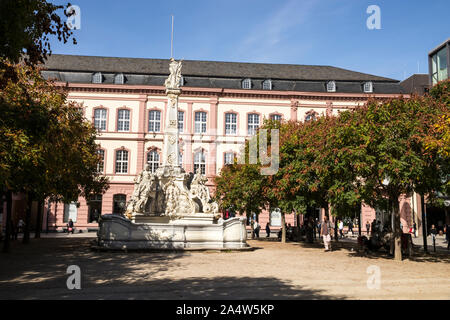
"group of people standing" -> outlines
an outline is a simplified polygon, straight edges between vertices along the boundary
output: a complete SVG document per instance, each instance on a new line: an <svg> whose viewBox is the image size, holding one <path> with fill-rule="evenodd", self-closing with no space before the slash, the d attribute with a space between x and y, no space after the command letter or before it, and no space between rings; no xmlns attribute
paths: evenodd
<svg viewBox="0 0 450 320"><path fill-rule="evenodd" d="M19 233L23 233L24 231L25 226L25 222L21 219L20 218L16 226L12 218L10 221L10 232L11 240L17 240L18 236Z"/></svg>

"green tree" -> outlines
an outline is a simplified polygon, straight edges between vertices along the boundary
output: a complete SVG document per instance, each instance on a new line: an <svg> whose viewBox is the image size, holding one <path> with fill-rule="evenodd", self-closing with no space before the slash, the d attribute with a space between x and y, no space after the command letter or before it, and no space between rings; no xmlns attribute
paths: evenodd
<svg viewBox="0 0 450 320"><path fill-rule="evenodd" d="M28 64L33 65L44 62L48 55L51 54L50 37L56 37L60 41L67 42L73 34L65 23L64 17L69 17L65 9L69 7L70 3L65 6L52 4L45 0L2 0L0 3L0 58L7 59L17 64L22 57ZM77 41L72 37L74 45Z"/></svg>
<svg viewBox="0 0 450 320"><path fill-rule="evenodd" d="M431 194L442 186L442 161L434 151L426 150L425 141L426 137L439 115L443 113L448 106L438 104L432 99L428 97L414 97L410 99L401 98L389 100L383 103L373 100L369 101L367 105L361 108L341 114L341 124L334 136L340 141L346 153L348 158L344 163L350 164L349 169L354 178L353 184L357 185L361 199L366 203L374 207L387 203L391 212L396 260L402 260L401 246L400 211L399 197L403 194L407 194L414 190L423 193Z"/></svg>
<svg viewBox="0 0 450 320"><path fill-rule="evenodd" d="M259 215L262 209L264 203L264 199L262 196L262 185L263 181L259 170L259 166L255 164L236 164L227 165L223 167L219 175L215 177L216 190L215 191L215 198L218 202L222 211L231 208L243 216L244 214L248 217L251 217L252 213ZM252 237L254 237L253 228L252 224Z"/></svg>
<svg viewBox="0 0 450 320"><path fill-rule="evenodd" d="M0 184L4 190L23 193L27 195L27 215L26 228L30 226L29 220L32 200L42 203L48 196L55 200L67 202L77 200L79 196L87 196L94 193L101 193L108 188L108 180L97 173L97 165L100 160L97 155L96 132L91 123L85 120L77 105L66 101L66 94L62 89L43 79L38 70L33 68L4 63L7 67L0 70L0 78L8 69L13 69L17 76L16 80L9 79L6 86L0 90L0 111L3 116L0 120ZM24 236L24 242L28 241L29 234L27 229ZM38 227L38 236L40 226L39 222ZM6 214L10 217L10 212Z"/></svg>

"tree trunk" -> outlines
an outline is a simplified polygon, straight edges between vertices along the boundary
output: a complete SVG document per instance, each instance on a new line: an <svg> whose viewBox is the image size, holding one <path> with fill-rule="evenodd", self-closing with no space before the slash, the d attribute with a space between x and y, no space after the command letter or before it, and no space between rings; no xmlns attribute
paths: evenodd
<svg viewBox="0 0 450 320"><path fill-rule="evenodd" d="M10 241L12 232L14 232L15 231L11 230L12 210L12 192L13 191L9 190L6 193L6 201L7 205L6 212L6 227L4 243L3 248L3 252L8 253L6 252L10 252Z"/></svg>
<svg viewBox="0 0 450 320"><path fill-rule="evenodd" d="M253 216L251 212L250 214L250 218L251 234L251 239L254 240L255 238L254 225Z"/></svg>
<svg viewBox="0 0 450 320"><path fill-rule="evenodd" d="M282 243L286 243L286 232L285 217L285 213L281 213L282 230L282 234L281 241Z"/></svg>
<svg viewBox="0 0 450 320"><path fill-rule="evenodd" d="M335 241L338 242L339 242L339 238L338 229L337 217L334 217L334 227Z"/></svg>
<svg viewBox="0 0 450 320"><path fill-rule="evenodd" d="M36 224L35 239L40 238L41 229L42 225L42 209L43 203L44 202L40 201L38 203L37 217L36 220Z"/></svg>
<svg viewBox="0 0 450 320"><path fill-rule="evenodd" d="M421 202L422 220L422 226L423 240L424 252L427 253L428 253L427 240L427 221L425 207L426 209L425 203L424 196L425 195L421 194Z"/></svg>
<svg viewBox="0 0 450 320"><path fill-rule="evenodd" d="M399 203L398 196L397 197L393 197L392 202L392 208L393 208L392 212L394 225L393 224L394 230L393 229L394 244L394 259L397 261L402 261L402 246L401 239L402 231L400 227L400 207Z"/></svg>
<svg viewBox="0 0 450 320"><path fill-rule="evenodd" d="M32 204L33 198L31 193L28 193L27 198L26 215L25 220L25 224L23 232L24 232L23 237L23 242L24 244L28 244L30 241L30 230L31 216Z"/></svg>
<svg viewBox="0 0 450 320"><path fill-rule="evenodd" d="M51 212L51 203L49 199L47 206L46 217L46 234L48 234L49 230L48 231L49 227L49 216Z"/></svg>
<svg viewBox="0 0 450 320"><path fill-rule="evenodd" d="M358 233L361 238L362 235L361 225L362 209L362 204L360 204L359 207L358 225Z"/></svg>

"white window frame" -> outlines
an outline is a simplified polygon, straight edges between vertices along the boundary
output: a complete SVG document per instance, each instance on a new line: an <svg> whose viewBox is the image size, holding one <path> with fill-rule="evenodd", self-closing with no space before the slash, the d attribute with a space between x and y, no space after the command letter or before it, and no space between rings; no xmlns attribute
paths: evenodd
<svg viewBox="0 0 450 320"><path fill-rule="evenodd" d="M237 114L232 112L230 112L225 114L225 134L228 135L236 135L237 133Z"/></svg>
<svg viewBox="0 0 450 320"><path fill-rule="evenodd" d="M178 121L178 131L179 133L183 133L184 131L184 111L178 111L177 119ZM181 118L181 122L180 120Z"/></svg>
<svg viewBox="0 0 450 320"><path fill-rule="evenodd" d="M130 119L131 111L127 109L119 109L118 112L117 127L117 131L122 132L129 132L130 130Z"/></svg>
<svg viewBox="0 0 450 320"><path fill-rule="evenodd" d="M123 73L117 73L119 74L115 74L114 79L114 84L124 84L124 77Z"/></svg>
<svg viewBox="0 0 450 320"><path fill-rule="evenodd" d="M150 110L148 114L148 131L151 132L161 132L161 111L157 110Z"/></svg>
<svg viewBox="0 0 450 320"><path fill-rule="evenodd" d="M160 160L160 158L159 153L155 150L153 150L147 153L147 164L149 164L151 169L151 172L154 173L157 171L155 170L159 168Z"/></svg>
<svg viewBox="0 0 450 320"><path fill-rule="evenodd" d="M94 127L99 131L105 131L107 128L107 109L103 108L98 108L94 110Z"/></svg>
<svg viewBox="0 0 450 320"><path fill-rule="evenodd" d="M232 152L226 152L224 155L224 163L225 165L229 164L233 164L234 162L235 154ZM232 157L231 158L231 159L228 158Z"/></svg>
<svg viewBox="0 0 450 320"><path fill-rule="evenodd" d="M327 89L327 92L336 92L336 82L334 81L328 81L326 85Z"/></svg>
<svg viewBox="0 0 450 320"><path fill-rule="evenodd" d="M260 115L255 113L251 113L247 115L247 121L248 135L255 135L260 125ZM257 119L257 122L254 120Z"/></svg>
<svg viewBox="0 0 450 320"><path fill-rule="evenodd" d="M264 80L262 85L262 89L265 90L272 90L272 81L269 79L265 80Z"/></svg>
<svg viewBox="0 0 450 320"><path fill-rule="evenodd" d="M70 203L65 203L64 205L63 222L68 222L71 218L74 223L78 222L77 221L77 219L78 209L77 202L72 202Z"/></svg>
<svg viewBox="0 0 450 320"><path fill-rule="evenodd" d="M97 72L92 75L92 83L97 84L101 84L103 81L103 77L101 72Z"/></svg>
<svg viewBox="0 0 450 320"><path fill-rule="evenodd" d="M194 132L197 134L201 134L206 133L207 123L207 113L203 111L196 111L194 114Z"/></svg>
<svg viewBox="0 0 450 320"><path fill-rule="evenodd" d="M103 149L97 149L97 153L100 157L101 161L97 164L97 172L99 173L103 173L105 169L105 150Z"/></svg>
<svg viewBox="0 0 450 320"><path fill-rule="evenodd" d="M198 168L202 169L201 170L201 172L204 176L206 173L206 159L205 154L203 151L199 151L194 154L194 172L195 174Z"/></svg>
<svg viewBox="0 0 450 320"><path fill-rule="evenodd" d="M273 114L270 116L271 120L276 121L280 121L282 120L282 116L278 114ZM278 119L275 119L276 118Z"/></svg>
<svg viewBox="0 0 450 320"><path fill-rule="evenodd" d="M373 83L370 81L364 83L363 88L365 93L373 93Z"/></svg>
<svg viewBox="0 0 450 320"><path fill-rule="evenodd" d="M242 83L242 89L251 89L252 85L252 82L250 78L247 78L243 80Z"/></svg>
<svg viewBox="0 0 450 320"><path fill-rule="evenodd" d="M118 174L127 174L128 172L128 168L129 152L126 150L116 150L115 159L116 163L115 164L115 173Z"/></svg>

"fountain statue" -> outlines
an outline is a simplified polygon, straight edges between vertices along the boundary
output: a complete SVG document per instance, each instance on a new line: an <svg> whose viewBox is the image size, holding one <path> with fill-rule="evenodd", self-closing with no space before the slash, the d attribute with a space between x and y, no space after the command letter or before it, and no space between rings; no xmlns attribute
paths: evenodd
<svg viewBox="0 0 450 320"><path fill-rule="evenodd" d="M98 242L98 247L117 249L185 249L189 248L210 249L239 249L248 247L246 240L245 218L239 217L223 220L219 212L218 204L211 199L209 188L206 184L208 180L198 168L188 188L189 174L179 165L178 106L178 99L181 93L180 85L182 62L177 62L172 58L169 65L170 75L165 81L166 93L168 100L164 136L163 163L153 174L149 165L134 179L134 191L126 206L125 216L113 215L103 215L99 221Z"/></svg>

